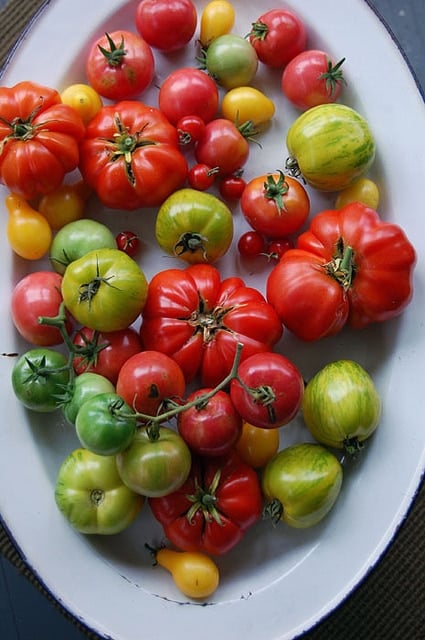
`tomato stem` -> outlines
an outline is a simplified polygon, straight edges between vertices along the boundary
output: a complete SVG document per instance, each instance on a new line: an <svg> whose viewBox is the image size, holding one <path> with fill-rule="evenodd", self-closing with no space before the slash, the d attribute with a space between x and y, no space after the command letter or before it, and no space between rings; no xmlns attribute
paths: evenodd
<svg viewBox="0 0 425 640"><path fill-rule="evenodd" d="M263 518L271 519L273 525L277 525L277 523L281 520L283 513L284 509L282 504L280 500L274 497L270 502L266 504L263 510Z"/></svg>

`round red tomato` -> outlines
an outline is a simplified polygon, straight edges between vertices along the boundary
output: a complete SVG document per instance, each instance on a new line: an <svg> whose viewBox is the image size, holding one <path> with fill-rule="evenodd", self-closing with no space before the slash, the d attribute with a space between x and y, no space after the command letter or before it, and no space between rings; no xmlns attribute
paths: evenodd
<svg viewBox="0 0 425 640"><path fill-rule="evenodd" d="M247 221L253 229L268 238L281 238L299 231L307 219L310 211L310 201L306 190L298 180L280 172L256 177L249 182L243 192L240 203L241 209Z"/></svg>
<svg viewBox="0 0 425 640"><path fill-rule="evenodd" d="M121 368L129 358L142 350L142 345L138 331L131 327L121 330L109 332L99 332L83 326L75 335L73 339L75 354L73 365L77 374L87 371L99 374L107 378L115 385Z"/></svg>
<svg viewBox="0 0 425 640"><path fill-rule="evenodd" d="M137 34L123 30L105 34L93 43L87 57L86 64L86 74L90 84L98 94L111 100L120 100L132 98L149 87L153 78L155 64L153 54L149 45Z"/></svg>
<svg viewBox="0 0 425 640"><path fill-rule="evenodd" d="M235 409L228 393L220 390L205 402L189 408L178 415L178 431L192 451L198 455L213 456L219 456L228 454L240 436L242 425L241 418ZM191 403L202 397L212 389L203 388L195 391L186 399L185 403Z"/></svg>
<svg viewBox="0 0 425 640"><path fill-rule="evenodd" d="M136 256L139 251L140 247L140 239L137 234L132 231L127 230L120 232L116 235L116 241L117 247L131 257Z"/></svg>
<svg viewBox="0 0 425 640"><path fill-rule="evenodd" d="M230 386L230 397L236 409L243 419L250 422L253 426L264 428L275 428L285 425L296 416L301 406L304 390L304 380L298 368L288 359L280 354L272 352L267 354L256 354L249 357L240 364L237 377L232 380Z"/></svg>
<svg viewBox="0 0 425 640"><path fill-rule="evenodd" d="M154 48L164 51L170 51L182 48L189 42L194 34L197 24L197 14L195 6L191 0L141 0L136 9L135 20L136 28L144 40Z"/></svg>
<svg viewBox="0 0 425 640"><path fill-rule="evenodd" d="M185 392L185 381L183 373L179 365L170 357L157 351L147 350L136 354L126 360L119 373L116 388L117 393L136 411L154 417L162 409L166 408L166 400L172 400L179 403Z"/></svg>
<svg viewBox="0 0 425 640"><path fill-rule="evenodd" d="M284 94L297 108L304 110L322 104L333 103L339 98L344 80L342 68L344 58L335 64L326 52L319 50L307 50L302 52L290 61L283 71L281 82L281 87Z"/></svg>
<svg viewBox="0 0 425 640"><path fill-rule="evenodd" d="M202 163L208 166L218 168L218 176L227 176L240 170L245 164L249 155L249 144L247 139L234 123L224 118L217 118L206 123L203 133L198 142L195 148L195 156L198 163Z"/></svg>
<svg viewBox="0 0 425 640"><path fill-rule="evenodd" d="M160 87L158 99L159 108L171 123L176 125L183 116L198 116L206 123L213 119L217 114L219 102L219 94L216 82L204 72L196 68L184 67L172 71L165 79Z"/></svg>
<svg viewBox="0 0 425 640"><path fill-rule="evenodd" d="M305 26L303 22L294 12L284 9L272 9L261 15L256 22L253 23L251 31L249 35L249 39L256 51L259 59L265 64L272 67L281 67L285 65L294 57L306 48L307 34Z"/></svg>
<svg viewBox="0 0 425 640"><path fill-rule="evenodd" d="M61 291L62 276L53 271L36 271L24 276L14 287L11 298L11 312L12 320L18 332L23 338L34 345L41 346L52 346L63 342L63 338L58 328L44 324L39 324L39 316L53 317L58 315L60 306L63 301Z"/></svg>

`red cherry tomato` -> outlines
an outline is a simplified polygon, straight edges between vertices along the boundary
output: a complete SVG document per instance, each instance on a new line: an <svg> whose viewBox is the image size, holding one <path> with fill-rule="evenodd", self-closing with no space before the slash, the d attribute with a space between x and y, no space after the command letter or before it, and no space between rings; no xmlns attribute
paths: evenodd
<svg viewBox="0 0 425 640"><path fill-rule="evenodd" d="M182 117L177 121L176 126L179 136L179 141L181 145L195 144L201 138L205 125L204 121L201 117L194 115L187 115Z"/></svg>
<svg viewBox="0 0 425 640"><path fill-rule="evenodd" d="M116 239L117 247L128 255L134 257L138 252L140 248L140 240L138 236L134 232L126 230L128 231L123 231L117 234Z"/></svg>
<svg viewBox="0 0 425 640"><path fill-rule="evenodd" d="M237 245L240 255L244 258L252 259L257 257L261 254L265 254L267 251L267 245L265 240L263 236L254 230L252 231L248 231L242 234L239 239Z"/></svg>
<svg viewBox="0 0 425 640"><path fill-rule="evenodd" d="M226 200L239 200L241 197L246 186L246 182L241 176L235 175L231 175L223 178L220 182L219 187L220 195Z"/></svg>
<svg viewBox="0 0 425 640"><path fill-rule="evenodd" d="M137 7L135 17L136 28L145 41L151 46L162 51L172 51L184 47L191 39L194 34L197 24L197 14L195 6L191 0L145 0L141 0Z"/></svg>
<svg viewBox="0 0 425 640"><path fill-rule="evenodd" d="M204 191L210 188L214 183L216 176L220 169L217 167L212 168L207 165L202 163L194 164L189 170L188 175L188 180L190 187L197 190Z"/></svg>

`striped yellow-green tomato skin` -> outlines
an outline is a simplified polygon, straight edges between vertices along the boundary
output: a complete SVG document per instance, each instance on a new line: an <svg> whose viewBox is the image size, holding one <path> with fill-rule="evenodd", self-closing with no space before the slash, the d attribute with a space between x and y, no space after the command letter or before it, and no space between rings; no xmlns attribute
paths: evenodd
<svg viewBox="0 0 425 640"><path fill-rule="evenodd" d="M232 242L234 229L232 213L225 203L212 194L189 188L185 188L177 191L167 198L158 211L155 228L156 239L160 247L168 254L179 258L189 264L204 263L212 263L216 261L226 253Z"/></svg>
<svg viewBox="0 0 425 640"><path fill-rule="evenodd" d="M329 192L343 189L349 186L369 169L374 161L376 149L374 138L367 122L361 115L351 108L342 104L322 104L306 111L293 122L287 133L286 144L291 158L295 160L303 177L309 185L321 191Z"/></svg>
<svg viewBox="0 0 425 640"><path fill-rule="evenodd" d="M340 493L343 479L343 473L341 464L334 454L320 444L306 442L293 445L279 451L276 455L265 467L262 479L262 488L267 501L278 500L283 508L280 520L295 528L307 528L315 525L321 521L333 507Z"/></svg>
<svg viewBox="0 0 425 640"><path fill-rule="evenodd" d="M369 438L378 426L381 414L381 400L373 380L366 370L359 364L351 360L339 360L328 364L314 375L306 386L302 404L302 412L304 420L311 434L319 442L330 447L342 449L346 441L356 439L359 443Z"/></svg>

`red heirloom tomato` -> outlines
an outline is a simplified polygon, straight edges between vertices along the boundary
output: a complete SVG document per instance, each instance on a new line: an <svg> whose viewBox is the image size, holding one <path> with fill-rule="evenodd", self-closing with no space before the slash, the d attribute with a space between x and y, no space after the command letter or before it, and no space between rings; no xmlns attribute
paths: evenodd
<svg viewBox="0 0 425 640"><path fill-rule="evenodd" d="M29 200L52 191L60 186L66 173L72 171L77 167L79 159L79 143L84 135L84 124L78 113L68 105L62 104L59 92L53 89L39 85L29 81L23 81L10 88L0 86L0 179L11 191Z"/></svg>
<svg viewBox="0 0 425 640"><path fill-rule="evenodd" d="M204 386L213 387L230 373L239 342L243 345L241 359L246 358L254 353L270 351L282 334L282 325L273 307L267 303L259 291L245 285L242 279L233 276L222 280L219 271L212 265L199 263L182 270L170 269L159 272L151 279L142 318L141 335L145 348L161 351L175 359L182 369L188 382L199 372Z"/></svg>
<svg viewBox="0 0 425 640"><path fill-rule="evenodd" d="M213 79L204 72L198 69L185 67L172 71L165 79L160 87L158 98L159 107L171 123L176 125L183 116L198 116L206 123L213 119L217 114L219 102L219 94L217 86Z"/></svg>
<svg viewBox="0 0 425 640"><path fill-rule="evenodd" d="M184 394L186 385L183 373L178 364L170 357L165 354L156 351L144 350L130 357L123 365L119 373L116 388L118 394L131 406L138 412L154 417L166 404L167 400L180 401Z"/></svg>
<svg viewBox="0 0 425 640"><path fill-rule="evenodd" d="M202 397L212 389L206 389L199 389L194 392L186 399L185 403L193 402L198 399L199 403L180 413L177 420L178 431L190 448L195 454L210 456L217 456L227 454L239 438L243 421L236 411L228 393L222 390L218 391L206 401L202 402Z"/></svg>
<svg viewBox="0 0 425 640"><path fill-rule="evenodd" d="M236 409L243 419L250 422L253 426L264 428L275 428L285 425L294 418L300 409L304 390L304 381L299 369L283 355L273 352L266 354L255 354L244 360L238 368L238 376L232 379L230 386L230 397Z"/></svg>
<svg viewBox="0 0 425 640"><path fill-rule="evenodd" d="M157 49L164 51L172 51L183 47L189 42L194 34L197 24L197 12L192 0L148 0L141 0L136 9L135 20L136 28L147 43Z"/></svg>
<svg viewBox="0 0 425 640"><path fill-rule="evenodd" d="M296 232L301 228L307 219L310 211L310 201L307 192L301 183L295 179L278 172L253 178L247 185L242 194L240 204L244 217L253 229L268 238L281 238Z"/></svg>
<svg viewBox="0 0 425 640"><path fill-rule="evenodd" d="M150 46L137 34L123 30L106 34L94 42L88 54L86 64L86 74L90 84L100 95L111 100L120 100L132 98L149 87L153 79L155 62Z"/></svg>
<svg viewBox="0 0 425 640"><path fill-rule="evenodd" d="M40 316L52 317L58 315L60 306L63 301L61 291L62 276L53 271L36 271L25 276L17 283L12 292L11 301L11 312L12 320L19 334L30 343L40 346L52 346L63 342L63 338L58 328L47 324L42 324L38 321Z"/></svg>
<svg viewBox="0 0 425 640"><path fill-rule="evenodd" d="M291 11L283 9L272 9L261 15L256 22L253 23L251 31L249 35L249 39L256 51L259 59L265 64L272 67L280 67L285 65L294 57L305 49L307 38L306 28L303 22L296 14Z"/></svg>
<svg viewBox="0 0 425 640"><path fill-rule="evenodd" d="M104 376L115 385L117 380L120 369L129 358L142 350L142 345L138 331L131 327L120 330L108 332L100 332L83 326L75 335L73 339L76 352L73 362L74 369L78 375L87 370Z"/></svg>
<svg viewBox="0 0 425 640"><path fill-rule="evenodd" d="M118 209L133 210L137 208L158 206L173 192L182 186L187 174L187 162L180 150L178 132L158 109L137 101L130 100L103 107L88 125L85 138L81 145L80 170L87 184L96 191L99 198L105 206Z"/></svg>
<svg viewBox="0 0 425 640"><path fill-rule="evenodd" d="M197 162L205 164L211 167L219 168L218 175L223 176L227 176L236 172L244 166L249 156L249 144L247 138L235 124L228 120L223 118L217 118L207 123L201 136L195 148L195 154Z"/></svg>
<svg viewBox="0 0 425 640"><path fill-rule="evenodd" d="M251 467L241 461L233 451L227 457L210 459L194 459L189 477L183 486L175 492L160 498L150 498L149 502L153 515L162 524L165 534L172 544L183 551L203 551L212 555L221 555L226 553L242 539L246 530L258 521L262 512L262 497L257 473Z"/></svg>
<svg viewBox="0 0 425 640"><path fill-rule="evenodd" d="M344 80L341 66L345 61L344 57L335 64L326 52L319 50L307 50L302 52L290 61L283 71L281 86L284 95L297 107L303 110L322 104L335 102L339 98Z"/></svg>

